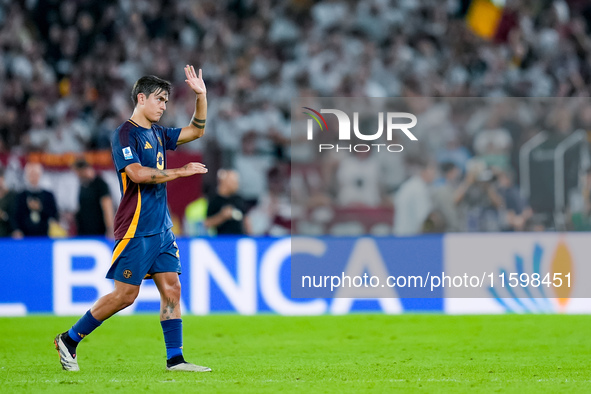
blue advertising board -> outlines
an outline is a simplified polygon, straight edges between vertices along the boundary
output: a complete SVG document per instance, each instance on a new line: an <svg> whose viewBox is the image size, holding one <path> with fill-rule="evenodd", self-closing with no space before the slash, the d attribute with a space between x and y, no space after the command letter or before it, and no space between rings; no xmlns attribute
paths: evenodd
<svg viewBox="0 0 591 394"><path fill-rule="evenodd" d="M306 294L292 297L292 238L255 238L222 237L218 238L178 238L183 273L180 277L182 286L182 307L185 313L201 314L216 313L237 313L241 314L274 313L289 315L342 314L357 311L372 311L390 313L409 311L442 311L444 302L439 298L403 298L409 296L374 299L367 295L350 298L334 298L329 294ZM104 277L111 264L112 240L88 238L65 239L29 238L22 240L0 239L0 268L3 273L3 284L0 288L0 315L19 315L31 313L53 313L59 315L76 315L84 313L99 297L113 290L113 282ZM392 238L342 238L319 237L314 239L326 252L322 258L323 264L334 267L357 260L355 250L373 245L383 261L390 261L393 253L400 257L396 266L399 273L404 272L404 262L411 265L415 258L409 248L404 248ZM134 305L119 313L155 312L159 311L159 295L152 281L146 280ZM442 237L427 237L418 241L422 250L429 250L429 269L441 270Z"/></svg>

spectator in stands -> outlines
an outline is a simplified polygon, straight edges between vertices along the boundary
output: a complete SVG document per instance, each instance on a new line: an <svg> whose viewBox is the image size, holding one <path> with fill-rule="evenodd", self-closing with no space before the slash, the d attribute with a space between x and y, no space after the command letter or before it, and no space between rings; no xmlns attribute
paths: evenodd
<svg viewBox="0 0 591 394"><path fill-rule="evenodd" d="M493 171L487 168L485 162L474 160L468 166L467 174L464 180L458 187L456 198L457 203L460 204L460 209L464 222L462 226L463 231L473 232L500 231L502 227L501 224L500 210L505 204L502 197L497 191L495 185L496 176Z"/></svg>
<svg viewBox="0 0 591 394"><path fill-rule="evenodd" d="M221 162L222 167L232 167L234 164L233 160L240 148L241 136L243 132L240 123L240 114L236 105L229 99L223 100L223 98L217 108L217 115L213 120L213 130L212 134L215 135L216 142L220 150Z"/></svg>
<svg viewBox="0 0 591 394"><path fill-rule="evenodd" d="M30 100L29 105L31 113L31 127L26 134L26 149L29 151L44 151L50 140L52 132L48 125L48 120L47 120L45 104L41 101L35 100Z"/></svg>
<svg viewBox="0 0 591 394"><path fill-rule="evenodd" d="M505 171L496 168L495 172L497 177L498 193L503 200L504 204L504 213L505 217L502 221L502 230L507 231L524 231L528 220L532 217L533 212L521 195L518 189L513 183L513 174L506 170Z"/></svg>
<svg viewBox="0 0 591 394"><path fill-rule="evenodd" d="M511 135L505 126L503 121L508 116L506 112L510 110L507 106L506 102L497 103L492 109L484 109L487 113L488 118L484 124L475 135L473 143L475 151L479 160L483 161L489 168L510 169L510 153L513 143Z"/></svg>
<svg viewBox="0 0 591 394"><path fill-rule="evenodd" d="M427 234L430 233L440 234L446 231L446 223L442 213L438 210L433 210L428 216L422 226L421 233Z"/></svg>
<svg viewBox="0 0 591 394"><path fill-rule="evenodd" d="M4 169L0 167L0 237L5 237L10 236L12 232L11 221L11 217L14 213L14 207L16 198L16 194L6 186L4 175Z"/></svg>
<svg viewBox="0 0 591 394"><path fill-rule="evenodd" d="M442 165L446 163L452 163L460 170L460 174L464 172L467 163L471 157L469 150L462 144L457 136L448 136L448 140L445 140L445 144L438 149L436 155L438 162Z"/></svg>
<svg viewBox="0 0 591 394"><path fill-rule="evenodd" d="M292 212L288 190L286 183L286 174L280 167L276 166L268 171L267 176L269 187L267 192L261 196L257 205L249 214L252 226L253 234L258 235L285 236L290 234L291 226L291 216Z"/></svg>
<svg viewBox="0 0 591 394"><path fill-rule="evenodd" d="M85 236L102 236L113 237L113 228L114 212L113 203L108 186L104 180L98 175L95 170L84 158L77 159L73 166L80 182L79 197L79 208L76 214L76 220L77 234Z"/></svg>
<svg viewBox="0 0 591 394"><path fill-rule="evenodd" d="M581 206L578 213L576 210L572 213L574 217L572 218L574 230L585 231L589 231L591 228L591 168L588 168L579 191L580 204Z"/></svg>
<svg viewBox="0 0 591 394"><path fill-rule="evenodd" d="M210 199L207 210L207 218L204 225L208 228L216 230L217 235L238 235L251 234L250 225L244 200L237 194L239 187L239 177L236 171L230 170L222 169L218 171L218 179L217 194Z"/></svg>
<svg viewBox="0 0 591 394"><path fill-rule="evenodd" d="M39 163L33 163L29 162L25 166L26 189L17 195L16 202L15 213L12 219L13 235L14 238L21 238L24 236L47 236L49 232L50 221L58 221L58 215L57 208L54 196L51 192L44 190L40 187L40 181L43 174L43 166Z"/></svg>
<svg viewBox="0 0 591 394"><path fill-rule="evenodd" d="M377 159L380 165L380 173L379 177L381 185L381 188L385 194L390 195L396 191L407 178L407 171L404 154L394 153L384 154L383 152L377 154ZM380 141L377 143L398 144L402 142L399 134L393 133L393 137L391 141Z"/></svg>
<svg viewBox="0 0 591 394"><path fill-rule="evenodd" d="M0 103L1 109L0 107L0 111L3 115L0 119L0 144L2 145L3 149L16 146L19 133L18 123L18 114L16 108L12 107L3 107L2 104L4 103Z"/></svg>
<svg viewBox="0 0 591 394"><path fill-rule="evenodd" d="M47 152L57 154L71 152L80 152L84 151L87 144L91 137L89 128L82 121L73 118L74 114L74 111L69 111L60 122L56 125L54 133L50 137L46 147Z"/></svg>
<svg viewBox="0 0 591 394"><path fill-rule="evenodd" d="M443 183L435 187L433 194L433 198L434 210L438 212L443 222L443 228L445 232L457 232L461 230L456 198L457 182L461 174L460 170L453 162L446 162L440 165L440 171L443 177Z"/></svg>
<svg viewBox="0 0 591 394"><path fill-rule="evenodd" d="M382 205L384 192L381 180L380 163L375 155L372 155L371 151L364 152L360 151L351 153L343 152L339 153L340 160L338 163L336 172L337 188L337 201L340 206L353 206L376 207Z"/></svg>
<svg viewBox="0 0 591 394"><path fill-rule="evenodd" d="M0 1L0 114L0 135L10 152L51 149L55 152L83 147L107 148L112 124L120 124L131 111L126 93L138 74L157 74L174 81L177 94L183 95L184 76L172 73L171 59L195 55L198 47L204 71L211 79L212 108L211 142L223 152L212 159L215 168L232 168L243 133L254 128L275 162L291 153L293 162L310 163L315 153L308 141L295 134L290 149L285 149L286 129L291 97L344 96L408 96L411 89L415 98L491 96L546 97L589 96L591 83L591 51L589 2L584 0L517 2L519 7L509 9L511 23L501 23L503 31L490 41L477 36L466 27L465 14L467 1L326 1L244 1L234 0L168 1L165 7L154 1L32 1ZM516 169L516 154L527 137L504 124L482 123L467 132L455 128L457 115L468 111L463 105L448 115L441 105L422 114L416 131L427 130L420 144L405 145L405 154L426 144L440 162L452 161L463 170L470 155L469 149L491 164ZM398 187L407 168L396 169L384 183L390 193ZM178 118L190 119L192 109L179 108ZM312 193L318 200L311 205L320 205L328 201L324 193ZM152 56L141 56L141 48L152 47ZM450 129L448 122L454 126L454 136L438 132ZM381 163L382 168L397 167L395 163ZM250 108L253 102L264 103L261 108ZM63 121L70 115L76 122ZM77 134L79 142L68 138ZM7 183L13 184L7 171ZM571 126L560 130L571 132Z"/></svg>
<svg viewBox="0 0 591 394"><path fill-rule="evenodd" d="M213 232L205 227L205 223L207 216L208 201L206 197L201 197L188 204L185 210L183 225L184 235L191 237L211 236Z"/></svg>
<svg viewBox="0 0 591 394"><path fill-rule="evenodd" d="M395 210L394 225L394 234L398 236L404 236L420 234L424 224L434 207L430 187L436 176L437 172L435 164L431 162L422 162L418 164L418 173L403 183L394 196L394 206Z"/></svg>
<svg viewBox="0 0 591 394"><path fill-rule="evenodd" d="M272 163L272 158L268 155L257 152L256 147L256 142L259 137L255 132L247 132L242 136L241 152L235 155L234 166L240 180L239 194L245 201L247 205L247 210L256 205L258 198L268 189L267 180L267 173Z"/></svg>

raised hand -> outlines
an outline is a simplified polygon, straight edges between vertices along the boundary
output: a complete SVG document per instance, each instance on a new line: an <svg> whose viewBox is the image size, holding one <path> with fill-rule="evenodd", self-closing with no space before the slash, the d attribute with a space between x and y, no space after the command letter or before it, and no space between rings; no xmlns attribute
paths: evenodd
<svg viewBox="0 0 591 394"><path fill-rule="evenodd" d="M199 74L197 75L193 66L191 65L186 65L184 69L187 78L185 81L194 92L198 95L205 95L207 91L205 84L202 78L202 71L203 70L199 69Z"/></svg>

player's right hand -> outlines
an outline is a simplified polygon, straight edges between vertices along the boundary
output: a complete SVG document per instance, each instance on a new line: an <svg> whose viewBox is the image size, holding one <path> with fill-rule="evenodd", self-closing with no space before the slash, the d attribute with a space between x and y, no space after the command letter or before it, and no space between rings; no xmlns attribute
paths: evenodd
<svg viewBox="0 0 591 394"><path fill-rule="evenodd" d="M180 168L183 170L182 176L185 177L191 176L197 174L204 174L208 172L208 170L205 166L204 164L196 162L191 162Z"/></svg>
<svg viewBox="0 0 591 394"><path fill-rule="evenodd" d="M198 95L205 95L207 91L205 84L202 78L202 71L200 68L198 75L195 71L194 67L191 65L186 65L184 70L187 78L185 81L192 90Z"/></svg>

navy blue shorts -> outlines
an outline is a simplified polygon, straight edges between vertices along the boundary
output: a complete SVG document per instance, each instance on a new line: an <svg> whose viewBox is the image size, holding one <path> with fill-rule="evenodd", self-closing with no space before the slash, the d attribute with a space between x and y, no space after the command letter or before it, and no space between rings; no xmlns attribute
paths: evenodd
<svg viewBox="0 0 591 394"><path fill-rule="evenodd" d="M114 246L112 265L105 277L134 285L140 285L143 279L148 279L153 273L168 272L174 272L181 273L181 268L179 256L179 252L175 237L172 231L169 229L161 233L149 236L118 240Z"/></svg>

